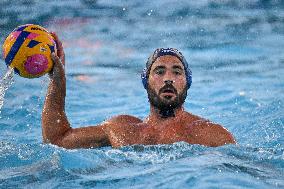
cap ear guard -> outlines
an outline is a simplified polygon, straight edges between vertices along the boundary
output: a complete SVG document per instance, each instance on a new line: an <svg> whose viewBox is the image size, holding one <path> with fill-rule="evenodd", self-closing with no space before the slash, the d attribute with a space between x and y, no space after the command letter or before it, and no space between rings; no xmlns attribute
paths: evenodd
<svg viewBox="0 0 284 189"><path fill-rule="evenodd" d="M141 74L142 83L145 89L147 89L147 79L148 81L147 76L147 68L144 68Z"/></svg>
<svg viewBox="0 0 284 189"><path fill-rule="evenodd" d="M185 74L186 74L187 88L188 90L191 86L192 82L192 73L190 68L186 68Z"/></svg>

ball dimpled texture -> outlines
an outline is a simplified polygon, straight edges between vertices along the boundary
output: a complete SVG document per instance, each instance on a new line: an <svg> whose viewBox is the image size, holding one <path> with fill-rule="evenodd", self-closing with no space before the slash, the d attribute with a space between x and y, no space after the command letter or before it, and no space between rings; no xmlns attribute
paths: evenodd
<svg viewBox="0 0 284 189"><path fill-rule="evenodd" d="M53 68L53 63L51 57L51 53L56 51L56 44L51 34L44 28L38 25L30 24L26 24L18 27L11 32L4 42L3 47L3 57L7 66L14 68L14 71L21 76L27 78L34 78L39 77L49 72Z"/></svg>

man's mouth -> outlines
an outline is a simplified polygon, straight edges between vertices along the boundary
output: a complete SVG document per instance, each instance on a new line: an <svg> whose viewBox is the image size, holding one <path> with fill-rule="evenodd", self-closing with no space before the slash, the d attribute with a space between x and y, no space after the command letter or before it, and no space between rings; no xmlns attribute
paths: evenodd
<svg viewBox="0 0 284 189"><path fill-rule="evenodd" d="M175 94L175 91L174 90L170 88L165 88L167 89L162 90L162 94L163 93Z"/></svg>
<svg viewBox="0 0 284 189"><path fill-rule="evenodd" d="M168 88L163 88L160 92L161 95L166 98L169 99L176 95L176 90L172 87L166 87Z"/></svg>

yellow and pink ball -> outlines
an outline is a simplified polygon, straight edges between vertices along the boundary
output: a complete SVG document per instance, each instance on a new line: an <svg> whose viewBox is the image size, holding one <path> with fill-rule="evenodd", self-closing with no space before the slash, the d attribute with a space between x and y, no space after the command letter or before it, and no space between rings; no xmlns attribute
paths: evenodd
<svg viewBox="0 0 284 189"><path fill-rule="evenodd" d="M3 57L7 66L13 68L16 73L23 77L28 78L32 78L39 77L49 72L53 68L53 63L51 57L51 53L56 51L56 44L54 39L52 35L44 28L38 25L30 24L26 24L18 27L11 32L4 42L3 47Z"/></svg>

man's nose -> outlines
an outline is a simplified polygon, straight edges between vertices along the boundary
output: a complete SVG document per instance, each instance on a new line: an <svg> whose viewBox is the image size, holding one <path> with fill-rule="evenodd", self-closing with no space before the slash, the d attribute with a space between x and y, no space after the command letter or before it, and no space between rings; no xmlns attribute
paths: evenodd
<svg viewBox="0 0 284 189"><path fill-rule="evenodd" d="M166 85L170 85L173 84L173 80L166 80L164 81Z"/></svg>
<svg viewBox="0 0 284 189"><path fill-rule="evenodd" d="M174 77L172 73L168 72L164 75L164 80L165 84L173 84L174 82Z"/></svg>

